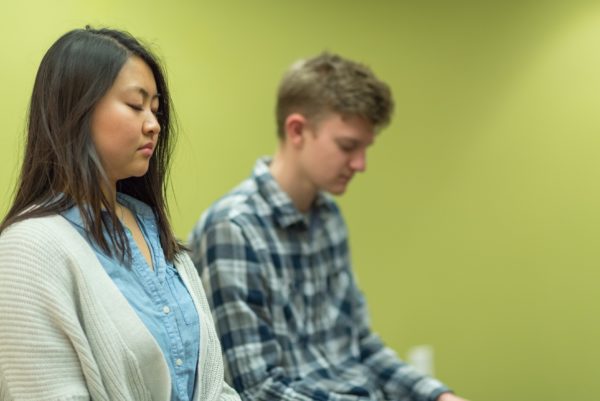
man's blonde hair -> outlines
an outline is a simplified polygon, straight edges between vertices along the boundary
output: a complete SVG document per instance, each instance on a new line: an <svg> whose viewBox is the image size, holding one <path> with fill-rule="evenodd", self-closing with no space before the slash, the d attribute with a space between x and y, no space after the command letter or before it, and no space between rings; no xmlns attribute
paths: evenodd
<svg viewBox="0 0 600 401"><path fill-rule="evenodd" d="M365 65L328 52L324 52L319 55L309 59L296 61L285 74L279 86L276 109L278 135L282 140L285 136L285 120L291 113L299 113L314 123L320 118L329 113L337 113L345 117L362 117L372 124L375 130L385 127L390 121L394 106L391 91L388 85L376 77L369 67Z"/></svg>

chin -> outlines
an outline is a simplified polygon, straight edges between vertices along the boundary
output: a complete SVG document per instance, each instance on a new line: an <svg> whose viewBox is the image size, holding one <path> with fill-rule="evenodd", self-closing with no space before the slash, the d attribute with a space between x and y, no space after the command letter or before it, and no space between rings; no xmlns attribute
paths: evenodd
<svg viewBox="0 0 600 401"><path fill-rule="evenodd" d="M135 171L130 173L122 178L120 179L135 178L140 178L144 176L147 172L147 170L143 170L145 171Z"/></svg>
<svg viewBox="0 0 600 401"><path fill-rule="evenodd" d="M148 171L149 169L149 165L145 165L134 170L131 175L137 177L141 177L145 175Z"/></svg>
<svg viewBox="0 0 600 401"><path fill-rule="evenodd" d="M333 195L339 196L344 194L345 193L347 189L345 185L342 187L338 187L340 186L329 188L326 191Z"/></svg>

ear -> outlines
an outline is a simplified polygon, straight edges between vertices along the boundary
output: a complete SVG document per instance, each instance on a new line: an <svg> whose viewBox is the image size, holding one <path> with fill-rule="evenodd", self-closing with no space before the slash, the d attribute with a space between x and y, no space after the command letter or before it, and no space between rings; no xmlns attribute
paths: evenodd
<svg viewBox="0 0 600 401"><path fill-rule="evenodd" d="M301 145L303 141L304 136L304 132L307 126L307 119L302 115L298 113L292 113L286 118L285 123L285 129L286 141L295 147Z"/></svg>

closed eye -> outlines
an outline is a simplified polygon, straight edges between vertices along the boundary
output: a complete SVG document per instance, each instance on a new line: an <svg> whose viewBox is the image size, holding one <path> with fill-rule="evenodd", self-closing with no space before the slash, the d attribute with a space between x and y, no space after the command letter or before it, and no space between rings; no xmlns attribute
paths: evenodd
<svg viewBox="0 0 600 401"><path fill-rule="evenodd" d="M142 111L143 109L143 105L132 104L128 104L129 107L137 111Z"/></svg>
<svg viewBox="0 0 600 401"><path fill-rule="evenodd" d="M347 143L349 142L338 142L337 144L340 149L344 152L348 152L348 153L352 152L357 149L357 144L353 142Z"/></svg>

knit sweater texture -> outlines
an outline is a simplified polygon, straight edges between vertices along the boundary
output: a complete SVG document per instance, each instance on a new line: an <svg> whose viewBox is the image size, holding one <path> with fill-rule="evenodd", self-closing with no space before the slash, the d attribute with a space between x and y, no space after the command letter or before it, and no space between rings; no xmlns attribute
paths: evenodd
<svg viewBox="0 0 600 401"><path fill-rule="evenodd" d="M75 401L82 400L105 401L169 401L171 386L167 364L156 341L104 270L87 242L61 215L28 219L10 226L0 235L0 401L26 400L37 401ZM175 265L193 299L200 316L200 348L194 401L239 401L239 396L224 382L221 350L202 285L187 254L182 253L176 258Z"/></svg>

